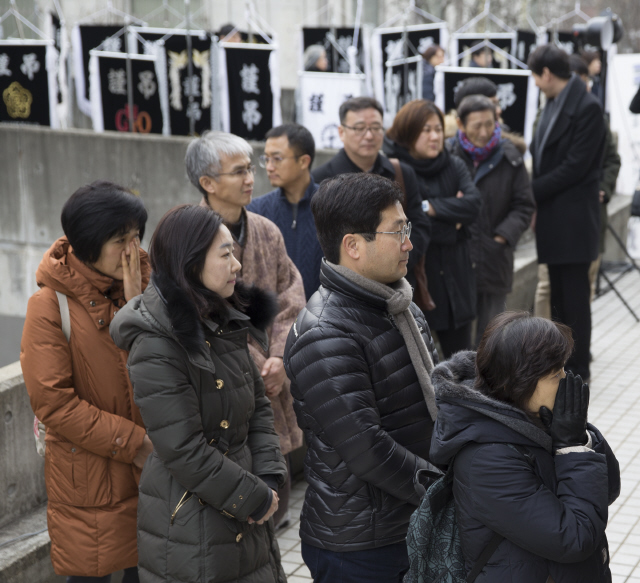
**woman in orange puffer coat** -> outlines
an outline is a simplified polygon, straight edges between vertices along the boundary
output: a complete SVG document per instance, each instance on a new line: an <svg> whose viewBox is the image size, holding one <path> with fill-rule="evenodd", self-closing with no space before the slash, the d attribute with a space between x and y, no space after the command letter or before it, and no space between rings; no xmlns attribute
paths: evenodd
<svg viewBox="0 0 640 583"><path fill-rule="evenodd" d="M51 559L56 573L67 576L67 583L93 581L108 582L113 572L125 569L125 583L137 583L136 520L140 469L153 449L134 400L126 366L127 353L116 347L109 334L109 325L113 317L128 300L142 293L150 277L146 253L139 248L148 215L141 200L126 189L109 182L95 182L76 191L65 204L61 219L65 236L57 240L45 254L35 276L40 289L29 300L21 347L21 361L25 382L35 414L46 427L45 477L48 499L47 521L51 542ZM67 295L71 333L68 343L62 329L61 309L55 291Z"/></svg>

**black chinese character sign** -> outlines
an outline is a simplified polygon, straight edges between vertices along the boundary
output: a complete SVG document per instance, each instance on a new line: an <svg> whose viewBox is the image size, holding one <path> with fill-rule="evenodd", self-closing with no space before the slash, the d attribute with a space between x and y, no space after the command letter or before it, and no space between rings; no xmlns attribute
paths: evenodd
<svg viewBox="0 0 640 583"><path fill-rule="evenodd" d="M407 57L412 57L423 54L426 49L434 43L446 49L448 41L448 31L445 23L434 23L430 24L413 25L405 27L379 28L374 30L371 39L371 49L373 65L373 83L375 97L385 108L386 118L391 115L387 109L386 104L387 100L386 95L388 90L386 83L393 79L387 73L386 63ZM402 39L406 30L407 42ZM396 104L391 102L390 106L395 109Z"/></svg>
<svg viewBox="0 0 640 583"><path fill-rule="evenodd" d="M516 32L511 33L465 33L452 35L453 40L452 45L455 52L452 56L453 59L469 49L471 49L486 40L505 52L513 56L516 50ZM512 67L512 63L504 55L492 50L492 57L493 63L491 68L508 68ZM471 62L471 55L469 54L453 63L462 66L470 66Z"/></svg>
<svg viewBox="0 0 640 583"><path fill-rule="evenodd" d="M515 57L525 64L526 64L530 54L539 46L547 43L548 34L544 33L539 37L533 31L522 30L518 29L517 32Z"/></svg>
<svg viewBox="0 0 640 583"><path fill-rule="evenodd" d="M530 143L537 108L538 90L529 70L480 69L449 67L437 67L435 82L436 104L446 113L455 108L454 101L456 91L463 81L474 76L481 76L487 78L496 84L498 90L497 94L502 111L502 118L505 124L509 126L512 131L524 135L526 142Z"/></svg>
<svg viewBox="0 0 640 583"><path fill-rule="evenodd" d="M95 131L107 130L125 132L130 132L130 122L127 85L127 58L114 53L106 53L92 50L90 61L90 77L92 102L92 120ZM167 115L162 106L159 88L162 83L159 79L154 56L131 55L133 102L133 131L140 133L167 133L166 122Z"/></svg>
<svg viewBox="0 0 640 583"><path fill-rule="evenodd" d="M56 52L52 41L39 41L31 40L25 41L14 40L10 41L0 41L0 92L2 99L0 107L0 122L17 122L58 127L56 112L57 90L55 71Z"/></svg>
<svg viewBox="0 0 640 583"><path fill-rule="evenodd" d="M329 35L333 34L337 45L346 56L347 49L354 44L355 30L353 27L339 27L335 28L325 27L306 27L302 29L301 56L310 45L320 45L324 47L327 55L328 67L327 72L340 73L350 73L349 63L339 51L333 47L329 39ZM360 71L366 73L368 69L368 49L367 40L362 30L360 30L357 43L357 49L356 64Z"/></svg>
<svg viewBox="0 0 640 583"><path fill-rule="evenodd" d="M72 30L72 45L74 61L74 67L77 105L81 112L88 116L92 116L89 82L89 69L90 51L98 48L103 51L112 52L124 52L126 48L122 25L75 25Z"/></svg>
<svg viewBox="0 0 640 583"><path fill-rule="evenodd" d="M172 135L190 135L190 118L194 118L196 135L212 128L212 110L213 104L211 56L211 39L208 33L201 31L192 31L191 36L192 58L192 76L189 78L186 30L173 29L159 29L132 27L132 34L137 42L138 52L149 53L149 45L139 40L142 39L148 43L158 43L158 49L164 52L164 58L168 83L170 131Z"/></svg>
<svg viewBox="0 0 640 583"><path fill-rule="evenodd" d="M297 119L312 133L317 148L341 148L341 142L338 134L339 118L339 106L348 99L364 95L365 75L355 75L328 73L305 72L300 74L300 80L298 92Z"/></svg>
<svg viewBox="0 0 640 583"><path fill-rule="evenodd" d="M395 61L387 61L385 67L384 90L384 98L385 124L390 124L400 108L408 102L421 97L422 88L423 60L421 56L417 56Z"/></svg>
<svg viewBox="0 0 640 583"><path fill-rule="evenodd" d="M267 131L281 122L280 98L276 64L277 55L270 45L253 45L224 43L219 50L220 64L220 72L221 112L223 129L246 139L263 140Z"/></svg>

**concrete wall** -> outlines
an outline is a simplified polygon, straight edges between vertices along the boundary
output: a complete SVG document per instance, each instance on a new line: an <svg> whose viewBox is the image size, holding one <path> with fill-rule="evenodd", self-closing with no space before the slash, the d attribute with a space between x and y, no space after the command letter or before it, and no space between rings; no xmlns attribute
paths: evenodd
<svg viewBox="0 0 640 583"><path fill-rule="evenodd" d="M37 455L33 433L33 423L34 417L24 383L19 362L0 368L0 528L13 521L47 500L44 482L44 459Z"/></svg>
<svg viewBox="0 0 640 583"><path fill-rule="evenodd" d="M88 130L53 131L49 129L19 125L0 124L0 174L3 184L0 196L0 315L25 316L28 297L36 291L35 272L43 254L57 237L62 235L59 216L64 202L80 186L98 179L106 179L128 186L140 194L149 213L144 246L149 240L158 221L167 210L180 203L199 203L201 196L188 181L184 166L184 155L190 138L141 135L112 132L97 134ZM255 177L254 195L260 195L272 190L264 170L258 167ZM321 164L334 154L329 151L318 151L316 164ZM254 163L263 152L263 144L254 143Z"/></svg>

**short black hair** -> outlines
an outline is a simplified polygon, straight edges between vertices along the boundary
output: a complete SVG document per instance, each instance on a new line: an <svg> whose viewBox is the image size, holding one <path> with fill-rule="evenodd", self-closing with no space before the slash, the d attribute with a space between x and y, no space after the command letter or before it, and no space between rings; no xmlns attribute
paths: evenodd
<svg viewBox="0 0 640 583"><path fill-rule="evenodd" d="M99 259L103 245L114 236L124 234L133 228L139 228L141 241L142 240L148 215L142 200L127 188L108 181L95 181L76 190L64 204L61 215L62 229L78 259L86 263L94 263Z"/></svg>
<svg viewBox="0 0 640 583"><path fill-rule="evenodd" d="M457 89L454 94L454 104L457 109L464 98L470 95L483 95L489 98L495 97L497 94L497 85L486 77L480 76L473 76L464 80Z"/></svg>
<svg viewBox="0 0 640 583"><path fill-rule="evenodd" d="M571 72L575 73L579 76L589 76L588 65L585 59L581 56L577 54L573 54L569 56L569 63Z"/></svg>
<svg viewBox="0 0 640 583"><path fill-rule="evenodd" d="M464 126L470 113L489 110L493 112L494 120L497 118L496 105L487 97L483 95L476 94L472 95L469 95L464 98L457 109L458 115Z"/></svg>
<svg viewBox="0 0 640 583"><path fill-rule="evenodd" d="M534 317L529 312L503 312L492 319L487 326L477 350L476 360L477 374L474 387L493 398L508 403L531 415L526 406L535 391L538 381L551 373L561 369L573 351L574 343L571 330L568 326L544 318Z"/></svg>
<svg viewBox="0 0 640 583"><path fill-rule="evenodd" d="M227 36L232 32L237 29L236 25L235 25L231 23L227 23L227 24L222 25L219 30L217 35L221 40Z"/></svg>
<svg viewBox="0 0 640 583"><path fill-rule="evenodd" d="M309 166L313 163L315 156L315 143L311 132L304 126L294 123L286 123L271 129L266 133L265 140L271 138L286 136L290 147L294 150L297 156L309 155L311 159Z"/></svg>
<svg viewBox="0 0 640 583"><path fill-rule="evenodd" d="M372 108L377 110L381 116L384 116L384 111L382 105L376 99L369 97L356 97L347 100L341 104L339 111L340 124L344 124L348 111L354 111L354 112Z"/></svg>
<svg viewBox="0 0 640 583"><path fill-rule="evenodd" d="M199 205L183 204L169 210L159 222L152 237L149 249L149 256L155 283L161 287L166 286L167 281L173 282L191 302L202 320L212 316L217 322L225 323L228 313L227 302L239 308L237 289L226 301L219 294L206 288L202 281L202 275L208 251L223 224L223 219L219 214L207 207Z"/></svg>
<svg viewBox="0 0 640 583"><path fill-rule="evenodd" d="M367 173L349 173L324 180L312 199L311 204L319 242L327 261L338 265L340 258L340 250L344 236L353 233L374 233L381 222L383 211L396 202L402 202L404 195L397 183L381 176ZM362 235L367 241L372 241L376 235Z"/></svg>
<svg viewBox="0 0 640 583"><path fill-rule="evenodd" d="M538 47L531 53L528 59L527 64L530 70L538 76L542 75L544 67L548 68L551 73L556 76L563 79L569 79L571 75L568 53L554 44L550 43Z"/></svg>

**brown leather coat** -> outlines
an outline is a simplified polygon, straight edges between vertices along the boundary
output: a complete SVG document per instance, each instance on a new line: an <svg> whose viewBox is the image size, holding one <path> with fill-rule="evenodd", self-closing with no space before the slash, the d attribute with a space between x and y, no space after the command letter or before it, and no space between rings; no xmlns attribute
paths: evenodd
<svg viewBox="0 0 640 583"><path fill-rule="evenodd" d="M64 236L55 242L45 254L36 274L37 282L41 289L30 298L21 344L21 364L32 407L36 415L46 426L45 478L48 496L48 527L51 540L51 558L56 574L100 577L137 564L136 527L139 469L131 463L142 443L145 433L141 416L134 402L126 365L127 353L116 347L109 334L109 325L114 315L125 303L122 283L95 272L76 258ZM60 310L55 290L68 295L71 324L71 336L69 344L62 332ZM141 251L143 290L149 279L149 268L146 254Z"/></svg>

